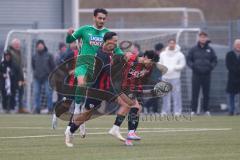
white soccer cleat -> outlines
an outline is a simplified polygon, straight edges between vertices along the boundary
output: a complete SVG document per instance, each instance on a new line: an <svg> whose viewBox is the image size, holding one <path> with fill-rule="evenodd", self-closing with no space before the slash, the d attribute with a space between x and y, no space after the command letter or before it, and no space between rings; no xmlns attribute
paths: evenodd
<svg viewBox="0 0 240 160"><path fill-rule="evenodd" d="M73 143L73 135L70 131L70 126L68 126L65 132L65 143L67 147L73 147L74 146Z"/></svg>
<svg viewBox="0 0 240 160"><path fill-rule="evenodd" d="M113 136L120 140L121 141L125 142L126 139L121 136L123 135L121 135L119 127L115 125L113 125L113 126L109 131L108 133Z"/></svg>
<svg viewBox="0 0 240 160"><path fill-rule="evenodd" d="M141 137L137 136L135 132L133 131L129 131L129 132L127 136L127 140L137 140L135 141L141 140Z"/></svg>
<svg viewBox="0 0 240 160"><path fill-rule="evenodd" d="M52 119L52 129L54 129L54 131L57 127L57 118L55 113L54 112Z"/></svg>
<svg viewBox="0 0 240 160"><path fill-rule="evenodd" d="M85 138L86 136L86 132L85 123L84 123L82 124L81 124L79 128L80 132L79 131L81 138Z"/></svg>

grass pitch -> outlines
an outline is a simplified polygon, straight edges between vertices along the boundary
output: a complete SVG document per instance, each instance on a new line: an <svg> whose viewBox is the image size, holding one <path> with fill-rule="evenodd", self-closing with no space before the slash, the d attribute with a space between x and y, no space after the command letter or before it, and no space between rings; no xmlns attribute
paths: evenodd
<svg viewBox="0 0 240 160"><path fill-rule="evenodd" d="M240 160L240 116L233 117L223 116L214 116L210 117L200 116L189 118L182 118L177 120L169 119L154 119L150 120L150 118L141 119L140 122L138 133L143 139L139 142L135 142L133 147L127 147L121 142L108 135L107 132L113 123L115 116L105 116L92 120L87 123L87 131L88 135L85 139L81 139L79 135L75 135L74 139L75 143L73 148L67 148L64 143L64 132L67 122L59 121L58 130L51 130L51 116L47 115L0 115L0 160L74 160L78 159L87 160L204 160ZM126 128L127 124L125 120L122 131L124 136L126 135Z"/></svg>

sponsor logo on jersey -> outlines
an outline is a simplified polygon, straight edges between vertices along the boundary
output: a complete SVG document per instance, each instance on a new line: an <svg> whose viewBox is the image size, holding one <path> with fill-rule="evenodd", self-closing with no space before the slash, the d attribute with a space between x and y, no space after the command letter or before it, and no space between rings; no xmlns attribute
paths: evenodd
<svg viewBox="0 0 240 160"><path fill-rule="evenodd" d="M90 35L90 45L95 46L102 46L103 42L103 37L94 35Z"/></svg>
<svg viewBox="0 0 240 160"><path fill-rule="evenodd" d="M151 71L144 68L142 70L138 71L132 68L129 69L128 78L130 79L139 78L143 77ZM133 63L132 66L133 68Z"/></svg>

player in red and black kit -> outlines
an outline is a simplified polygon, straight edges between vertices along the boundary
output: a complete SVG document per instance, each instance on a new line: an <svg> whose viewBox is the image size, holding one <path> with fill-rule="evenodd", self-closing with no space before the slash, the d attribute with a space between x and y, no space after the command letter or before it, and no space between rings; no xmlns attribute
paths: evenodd
<svg viewBox="0 0 240 160"><path fill-rule="evenodd" d="M121 70L121 74L117 76L116 74L112 74L112 79L113 83L119 83L118 81L120 76L121 84L121 92L128 96L133 102L135 104L128 108L120 108L117 114L117 116L113 126L110 130L109 133L113 135L120 126L125 118L125 116L128 112L128 128L129 132L127 136L127 140L125 142L126 145L133 145L131 140L138 140L142 139L138 136L137 136L135 132L138 126L139 120L139 113L141 112L143 100L143 92L144 86L148 83L152 70L155 65L154 61L155 62L158 62L159 58L154 52L155 51L146 51L142 57L138 57L138 55L129 53L129 55L125 55L129 58L122 59L115 65L113 64L112 68L112 72L116 72L113 70ZM122 65L117 65L119 64L124 64ZM123 66L122 68L120 67ZM116 86L115 84L113 85Z"/></svg>

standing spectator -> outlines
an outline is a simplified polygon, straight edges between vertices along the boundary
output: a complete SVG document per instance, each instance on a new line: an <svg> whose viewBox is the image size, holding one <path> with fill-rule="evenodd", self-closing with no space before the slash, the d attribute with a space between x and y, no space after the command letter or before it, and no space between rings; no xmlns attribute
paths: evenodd
<svg viewBox="0 0 240 160"><path fill-rule="evenodd" d="M19 68L13 62L12 58L12 54L8 51L6 51L3 56L3 60L0 64L0 87L2 95L2 106L6 113L10 113L14 111L16 103L15 100L15 96L18 83L17 82L19 81L17 81L19 74Z"/></svg>
<svg viewBox="0 0 240 160"><path fill-rule="evenodd" d="M197 45L192 48L191 49L187 57L187 63L190 68L191 68L193 73L192 78L192 100L191 104L192 110L191 114L193 115L195 114L197 110L198 100L200 88L202 88L203 94L203 109L206 115L210 115L209 108L209 97L210 85L211 73L213 69L214 69L217 63L217 58L214 50L209 45L210 42L208 36L206 32L200 32L199 34L198 41Z"/></svg>
<svg viewBox="0 0 240 160"><path fill-rule="evenodd" d="M234 49L226 54L226 65L228 72L228 77L227 88L226 90L229 95L229 115L234 115L235 109L235 95L239 94L240 92L240 39L236 39L234 43Z"/></svg>
<svg viewBox="0 0 240 160"><path fill-rule="evenodd" d="M181 82L180 78L181 76L181 72L185 66L186 64L185 58L183 54L180 50L180 47L176 44L176 40L175 39L171 39L168 41L168 45L166 49L160 55L160 64L165 65L168 69L167 73L166 74L162 76L162 79L172 84L173 88L173 91L169 94L163 97L163 103L161 115L163 116L171 113L171 98L173 98L173 112L175 116L180 116L182 112L182 103L181 86Z"/></svg>
<svg viewBox="0 0 240 160"><path fill-rule="evenodd" d="M12 56L12 61L18 69L19 71L19 75L17 79L16 79L18 82L17 88L18 96L18 113L30 113L24 108L22 100L24 93L24 83L25 85L23 70L24 65L23 65L21 49L21 43L19 39L16 38L12 40L10 46L8 47L8 51Z"/></svg>
<svg viewBox="0 0 240 160"><path fill-rule="evenodd" d="M55 64L60 64L61 63L61 59L62 55L66 52L67 48L65 43L64 42L60 42L59 44L59 48L58 46L59 50L55 56Z"/></svg>
<svg viewBox="0 0 240 160"><path fill-rule="evenodd" d="M40 114L41 107L40 100L41 97L39 96L41 91L41 87L44 87L45 89L45 93L47 97L47 102L48 112L51 113L52 111L52 91L49 86L48 79L48 77L50 73L54 68L55 66L53 58L53 56L49 53L47 48L43 40L38 40L36 44L36 54L33 56L32 61L32 65L34 73L34 85L35 109L35 113Z"/></svg>
<svg viewBox="0 0 240 160"><path fill-rule="evenodd" d="M159 43L154 46L155 50L155 53L159 55L160 57L160 54L163 50L164 49L164 45L161 43Z"/></svg>

